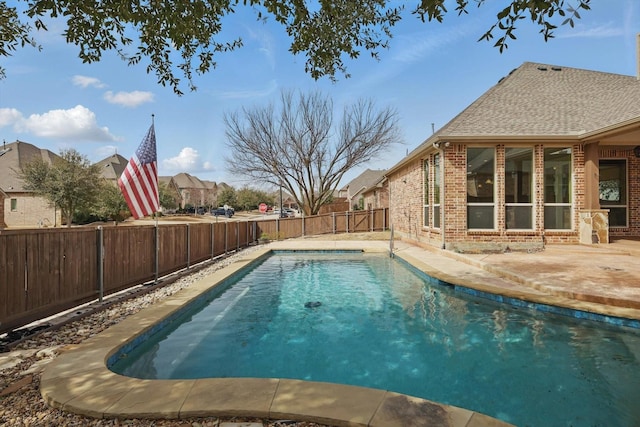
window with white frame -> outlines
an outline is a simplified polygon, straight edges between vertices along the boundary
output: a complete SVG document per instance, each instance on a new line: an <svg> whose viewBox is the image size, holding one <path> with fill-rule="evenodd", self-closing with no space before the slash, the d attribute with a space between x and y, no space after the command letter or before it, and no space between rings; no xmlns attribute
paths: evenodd
<svg viewBox="0 0 640 427"><path fill-rule="evenodd" d="M429 210L430 206L429 201L429 160L425 159L423 162L423 226L428 228L429 224Z"/></svg>
<svg viewBox="0 0 640 427"><path fill-rule="evenodd" d="M13 212L17 211L18 207L17 199L15 198L11 198L10 201L10 210Z"/></svg>
<svg viewBox="0 0 640 427"><path fill-rule="evenodd" d="M505 190L504 194L505 200L505 225L506 229L533 229L533 202L532 198L533 180L533 148L505 148L505 175L504 180Z"/></svg>
<svg viewBox="0 0 640 427"><path fill-rule="evenodd" d="M544 148L544 228L552 230L568 230L572 229L572 205L572 151L571 147L560 147L556 148Z"/></svg>
<svg viewBox="0 0 640 427"><path fill-rule="evenodd" d="M467 148L467 229L495 229L495 148L470 148Z"/></svg>
<svg viewBox="0 0 640 427"><path fill-rule="evenodd" d="M628 227L628 207L627 184L627 163L626 159L601 159L599 163L599 200L601 209L609 209L609 227Z"/></svg>

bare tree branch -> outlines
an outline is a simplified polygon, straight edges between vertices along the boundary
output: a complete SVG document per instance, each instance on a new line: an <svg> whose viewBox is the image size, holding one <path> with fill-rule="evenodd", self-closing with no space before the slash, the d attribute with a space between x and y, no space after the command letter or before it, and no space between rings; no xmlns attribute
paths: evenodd
<svg viewBox="0 0 640 427"><path fill-rule="evenodd" d="M310 94L282 92L278 109L272 105L250 109L242 109L242 113L225 113L227 144L231 153L227 160L229 170L236 175L283 186L295 199L308 215L316 214L322 205L330 199L344 175L351 169L371 160L394 144L400 142L397 113L391 108L377 109L372 100L361 100L345 108L338 130L333 127L333 102L318 91Z"/></svg>

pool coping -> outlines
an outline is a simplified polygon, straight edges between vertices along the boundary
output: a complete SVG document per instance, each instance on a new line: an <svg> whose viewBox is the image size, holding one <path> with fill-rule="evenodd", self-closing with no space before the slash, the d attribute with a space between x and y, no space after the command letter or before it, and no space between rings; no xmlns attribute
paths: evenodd
<svg viewBox="0 0 640 427"><path fill-rule="evenodd" d="M237 273L251 263L277 249L271 244L247 254L230 265L197 280L190 286L154 305L144 309L77 345L69 346L44 369L40 385L41 396L50 406L78 414L96 418L159 418L177 419L212 416L229 417L252 417L304 421L336 426L392 427L441 425L454 427L509 426L506 422L469 410L384 390L338 384L274 378L220 378L181 380L148 380L126 377L115 373L107 368L107 362L119 349L146 333L157 324L170 317L182 307ZM360 242L360 248L365 252L384 252L384 246L373 242ZM425 271L425 265L410 256L402 256L405 260L421 271ZM316 250L339 250L341 245L330 248L318 245ZM344 250L352 250L353 246L345 246Z"/></svg>

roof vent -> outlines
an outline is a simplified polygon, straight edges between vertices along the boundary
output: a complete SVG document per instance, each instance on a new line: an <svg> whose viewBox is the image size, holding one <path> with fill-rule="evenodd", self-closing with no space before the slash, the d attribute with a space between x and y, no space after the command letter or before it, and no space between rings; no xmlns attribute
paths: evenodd
<svg viewBox="0 0 640 427"><path fill-rule="evenodd" d="M547 67L541 66L537 67L537 69L541 71L546 71L548 70Z"/></svg>
<svg viewBox="0 0 640 427"><path fill-rule="evenodd" d="M560 71L563 69L560 67L552 67L552 70L555 71Z"/></svg>

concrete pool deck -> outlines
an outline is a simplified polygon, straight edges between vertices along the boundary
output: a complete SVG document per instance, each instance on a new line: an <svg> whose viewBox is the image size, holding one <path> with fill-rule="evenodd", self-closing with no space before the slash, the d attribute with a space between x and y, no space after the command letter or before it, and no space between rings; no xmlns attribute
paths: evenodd
<svg viewBox="0 0 640 427"><path fill-rule="evenodd" d="M163 301L130 317L78 345L67 349L46 367L41 379L41 394L48 405L95 418L182 418L205 416L239 416L306 421L335 426L449 426L456 427L505 426L509 424L472 411L386 391L342 385L281 379L225 378L182 380L142 380L122 376L107 370L106 361L120 348L220 281L245 267L249 262L271 250L362 249L381 252L389 250L389 241L323 240L310 238L274 242L248 254L233 264L215 272ZM465 255L423 248L398 240L394 244L394 254L430 275L450 283L518 299L640 321L640 242L607 247L557 246L533 254L517 253L486 255Z"/></svg>

